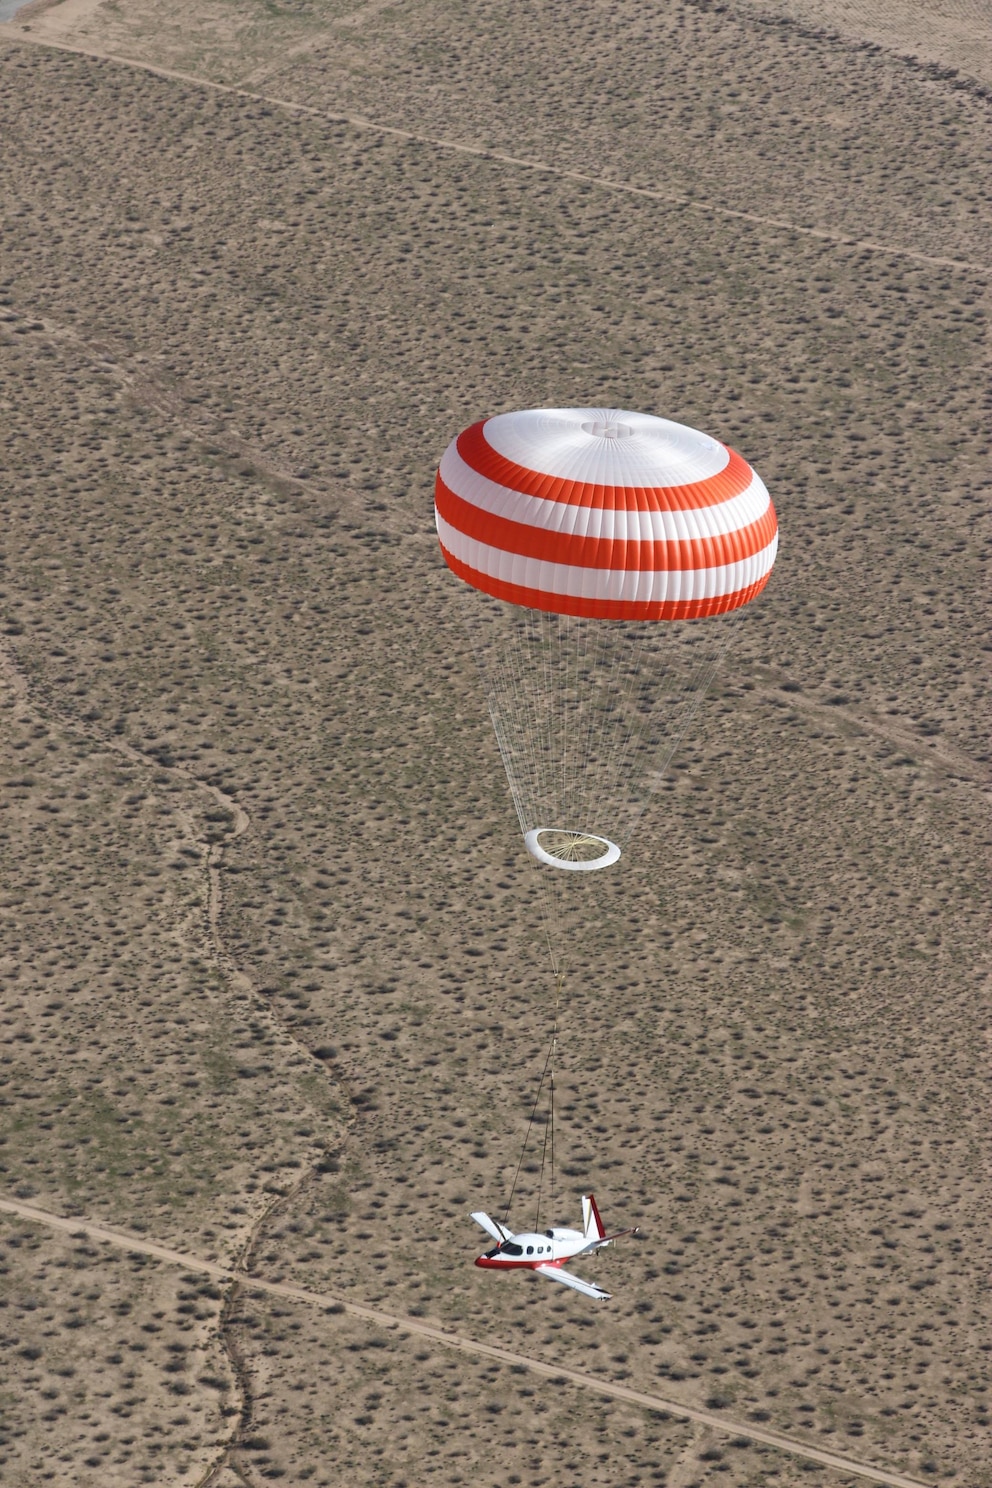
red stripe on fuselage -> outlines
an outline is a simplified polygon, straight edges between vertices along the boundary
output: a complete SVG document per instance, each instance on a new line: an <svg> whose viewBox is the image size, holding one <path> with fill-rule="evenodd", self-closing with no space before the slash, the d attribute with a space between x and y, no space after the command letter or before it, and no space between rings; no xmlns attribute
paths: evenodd
<svg viewBox="0 0 992 1488"><path fill-rule="evenodd" d="M540 1267L550 1267L557 1268L563 1266L569 1258L563 1258L555 1259L551 1258L521 1259L489 1257L484 1255L477 1258L474 1265L489 1269L536 1269Z"/></svg>

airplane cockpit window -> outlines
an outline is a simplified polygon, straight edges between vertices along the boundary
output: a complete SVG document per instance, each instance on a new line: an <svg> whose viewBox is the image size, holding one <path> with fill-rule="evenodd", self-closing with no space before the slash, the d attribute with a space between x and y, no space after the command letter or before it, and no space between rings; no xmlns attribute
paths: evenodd
<svg viewBox="0 0 992 1488"><path fill-rule="evenodd" d="M523 1254L523 1249L521 1245L509 1241L504 1243L499 1248L503 1254L514 1256L519 1256Z"/></svg>
<svg viewBox="0 0 992 1488"><path fill-rule="evenodd" d="M485 1254L485 1258L490 1259L498 1255L500 1251L500 1245L498 1245Z"/></svg>

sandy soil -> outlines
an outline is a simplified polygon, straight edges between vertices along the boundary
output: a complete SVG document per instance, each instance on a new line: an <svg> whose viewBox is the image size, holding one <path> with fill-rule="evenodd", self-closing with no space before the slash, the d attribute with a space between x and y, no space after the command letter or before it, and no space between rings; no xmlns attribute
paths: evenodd
<svg viewBox="0 0 992 1488"><path fill-rule="evenodd" d="M32 34L110 52L420 132L808 225L819 225L936 255L953 254L987 264L988 76L950 70L915 55L889 55L845 13L850 42L829 28L834 11L812 26L800 4L793 20L782 5L645 4L635 0L527 7L507 26L505 6L478 0L469 14L444 0L409 8L303 3L287 12L221 0L170 10L171 22L151 0L118 9L102 5L78 15L56 4L29 22ZM962 11L960 43L979 64L988 50L989 20L978 11L968 27ZM904 28L914 47L928 24L919 7ZM901 30L893 5L886 34Z"/></svg>
<svg viewBox="0 0 992 1488"><path fill-rule="evenodd" d="M309 117L90 59L12 44L3 52L6 246L3 314L7 707L4 765L8 944L5 1189L300 1283L501 1340L522 1352L727 1412L927 1478L988 1483L988 1244L983 825L989 766L980 560L987 499L985 274L735 222ZM616 1300L599 1313L539 1282L497 1285L469 1265L479 1242L467 1210L501 1206L548 1034L549 993L533 887L429 522L432 466L453 430L492 408L583 399L654 409L722 433L762 469L783 515L783 562L656 807L594 908L563 1016L563 1221L593 1183L608 1217L642 1225L642 1237L587 1264ZM140 1433L127 1445L114 1409L131 1383L109 1373L99 1402L66 1399L56 1483L129 1482L160 1427L170 1483L291 1481L462 1482L560 1479L563 1460L582 1483L792 1482L800 1468L566 1393L550 1405L511 1373L380 1350L357 1323L210 1297L198 1303L243 1397L191 1382L180 1429L170 1393L144 1382ZM431 48L388 94L371 65L348 86L314 47L280 65L279 92L472 134L475 109L499 143L567 160L611 141L610 166L672 181L691 181L730 24L740 68L765 66L783 114L801 119L748 196L914 250L979 261L989 227L975 150L986 126L982 96L873 52L692 7L643 24L694 27L700 63L672 63L670 85L688 122L678 138L586 108L576 51L564 50L542 114L522 73L495 111L473 60L495 22L481 9L460 61L464 86L430 102ZM709 151L707 190L733 205L775 134L762 112ZM5 1471L27 1485L44 1446L29 1372L5 1383L16 1432ZM67 1310L52 1241L39 1239L18 1285ZM847 179L829 113L861 121L858 180ZM93 1290L129 1299L127 1263L101 1256ZM381 67L396 19L382 10L357 29ZM72 1341L95 1352L108 1310L96 1297ZM924 170L944 179L950 206L928 213ZM550 14L518 44L561 46ZM108 1433L96 1467L78 1455L86 1434ZM163 1342L185 1342L166 1299Z"/></svg>
<svg viewBox="0 0 992 1488"><path fill-rule="evenodd" d="M218 1457L240 1412L237 1381L218 1331L222 1292L216 1283L173 1267L159 1267L139 1253L123 1257L81 1235L54 1238L32 1226L6 1223L2 1256L6 1439L4 1481L19 1484L55 1481L115 1485L197 1481ZM15 1411L8 1409L12 1392L16 1397Z"/></svg>

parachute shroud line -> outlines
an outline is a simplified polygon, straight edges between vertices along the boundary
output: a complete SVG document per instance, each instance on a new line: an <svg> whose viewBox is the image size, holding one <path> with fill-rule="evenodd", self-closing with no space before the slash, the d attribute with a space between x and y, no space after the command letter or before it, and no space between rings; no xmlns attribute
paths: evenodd
<svg viewBox="0 0 992 1488"><path fill-rule="evenodd" d="M557 1053L559 1015L564 972L556 970L553 1032L529 1119L524 1139L504 1213L504 1226L507 1222L543 1092L548 1085L548 1114L543 1143L534 1228L539 1230L545 1171L549 1171L549 1206L553 1216L555 1200L556 1155L555 1146L555 1069Z"/></svg>

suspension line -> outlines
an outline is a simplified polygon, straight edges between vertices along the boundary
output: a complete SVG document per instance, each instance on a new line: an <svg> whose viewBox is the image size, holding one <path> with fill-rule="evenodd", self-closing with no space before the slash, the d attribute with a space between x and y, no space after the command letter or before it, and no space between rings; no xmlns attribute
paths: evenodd
<svg viewBox="0 0 992 1488"><path fill-rule="evenodd" d="M503 1224L507 1222L542 1094L547 1083L549 1091L549 1109L543 1145L539 1181L535 1229L539 1228L541 1203L547 1158L550 1154L549 1186L551 1206L553 1210L555 1193L554 1086L555 1065L557 1049L559 1013L564 973L561 969L555 972L555 999L552 1037L528 1122L524 1140L510 1192L504 1211Z"/></svg>
<svg viewBox="0 0 992 1488"><path fill-rule="evenodd" d="M555 980L555 1000L553 1033L546 1066L549 1080L549 1110L543 1146L534 1230L540 1231L540 1215L546 1163L550 1147L550 1166L549 1179L550 1205L553 1223L555 1188L555 1168L554 1095L555 1067L557 1047L559 1010L564 972L558 971Z"/></svg>

